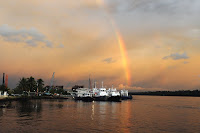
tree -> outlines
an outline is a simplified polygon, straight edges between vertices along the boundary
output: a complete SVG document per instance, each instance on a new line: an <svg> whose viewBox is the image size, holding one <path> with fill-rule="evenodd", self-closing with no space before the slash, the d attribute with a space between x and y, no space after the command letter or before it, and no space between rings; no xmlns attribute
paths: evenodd
<svg viewBox="0 0 200 133"><path fill-rule="evenodd" d="M24 78L21 78L18 84L17 89L21 90L23 92L24 91L28 91L28 84L27 79L23 77Z"/></svg>
<svg viewBox="0 0 200 133"><path fill-rule="evenodd" d="M14 88L13 93L16 94L22 94L24 92L17 86L18 87Z"/></svg>
<svg viewBox="0 0 200 133"><path fill-rule="evenodd" d="M33 77L31 75L31 77L27 79L27 83L29 91L32 92L36 91L37 87L37 83Z"/></svg>
<svg viewBox="0 0 200 133"><path fill-rule="evenodd" d="M26 92L36 92L37 88L37 83L40 91L43 91L43 86L44 86L43 82L45 82L41 79L38 79L37 82L35 80L32 76L28 78L26 78L24 77L20 79L18 84L16 88L14 89L14 93L21 94L25 91Z"/></svg>
<svg viewBox="0 0 200 133"><path fill-rule="evenodd" d="M44 92L45 91L44 88L44 81L42 79L38 79L37 81L38 87L37 85L38 89L39 92Z"/></svg>
<svg viewBox="0 0 200 133"><path fill-rule="evenodd" d="M58 88L57 90L56 88L56 93L61 94L65 93L64 92L64 89L62 88Z"/></svg>
<svg viewBox="0 0 200 133"><path fill-rule="evenodd" d="M50 93L52 94L56 93L56 89L50 89Z"/></svg>
<svg viewBox="0 0 200 133"><path fill-rule="evenodd" d="M0 91L4 91L2 92L7 91L8 91L8 87L7 87L4 85L0 85Z"/></svg>

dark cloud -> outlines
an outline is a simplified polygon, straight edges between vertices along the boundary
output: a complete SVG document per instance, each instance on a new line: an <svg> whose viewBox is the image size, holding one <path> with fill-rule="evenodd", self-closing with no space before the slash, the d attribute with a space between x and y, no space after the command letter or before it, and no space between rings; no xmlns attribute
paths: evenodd
<svg viewBox="0 0 200 133"><path fill-rule="evenodd" d="M169 59L177 60L184 59L188 59L189 57L186 52L182 53L184 54L174 53L168 56L163 57L164 60Z"/></svg>
<svg viewBox="0 0 200 133"><path fill-rule="evenodd" d="M111 57L109 58L107 58L103 60L102 61L108 64L116 62L117 61L112 59L114 58Z"/></svg>
<svg viewBox="0 0 200 133"><path fill-rule="evenodd" d="M175 15L170 13L176 13L174 14L181 13L190 13L194 11L200 10L198 7L200 4L200 2L197 0L190 0L192 1L184 0L170 0L166 1L162 0L123 0L125 1L117 0L107 0L106 3L107 6L106 6L109 11L114 12L126 12L135 11L150 12L159 13L157 14L165 13L173 15Z"/></svg>
<svg viewBox="0 0 200 133"><path fill-rule="evenodd" d="M141 87L146 89L149 88L159 88L165 90L174 90L187 89L191 89L196 87L196 85L190 85L190 81L187 82L189 83L184 83L179 79L175 80L177 81L171 80L170 81L170 77L173 75L167 75L168 71L163 71L159 73L158 73L153 76L150 77L134 83L133 85L132 83L132 87Z"/></svg>
<svg viewBox="0 0 200 133"><path fill-rule="evenodd" d="M15 43L21 42L25 43L29 46L35 47L38 46L39 43L43 43L48 47L52 47L52 42L49 41L45 39L46 37L36 29L35 28L25 29L17 29L13 28L8 25L4 25L0 26L0 36L6 41L13 42L17 42Z"/></svg>

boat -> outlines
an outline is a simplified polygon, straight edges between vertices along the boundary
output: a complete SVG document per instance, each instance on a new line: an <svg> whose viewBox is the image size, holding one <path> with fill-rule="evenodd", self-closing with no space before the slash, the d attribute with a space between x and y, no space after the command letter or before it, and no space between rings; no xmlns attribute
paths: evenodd
<svg viewBox="0 0 200 133"><path fill-rule="evenodd" d="M73 97L75 100L80 100L89 102L94 100L92 96L92 92L91 89L85 88L80 88L76 89L76 92Z"/></svg>
<svg viewBox="0 0 200 133"><path fill-rule="evenodd" d="M122 91L121 89L121 99L123 100L132 99L132 95L129 95L128 90L123 89Z"/></svg>
<svg viewBox="0 0 200 133"><path fill-rule="evenodd" d="M102 84L102 88L97 89L96 86L96 82L95 84L95 88L93 88L93 97L95 101L107 101L109 97L108 93L106 89L106 88L103 87L103 81Z"/></svg>
<svg viewBox="0 0 200 133"><path fill-rule="evenodd" d="M117 91L115 87L114 89L112 85L112 88L109 88L108 92L109 96L108 101L115 101L119 102L121 99L121 97L119 91Z"/></svg>
<svg viewBox="0 0 200 133"><path fill-rule="evenodd" d="M92 102L94 99L92 95L92 92L87 92L85 93L84 93L82 97L82 101L88 102Z"/></svg>

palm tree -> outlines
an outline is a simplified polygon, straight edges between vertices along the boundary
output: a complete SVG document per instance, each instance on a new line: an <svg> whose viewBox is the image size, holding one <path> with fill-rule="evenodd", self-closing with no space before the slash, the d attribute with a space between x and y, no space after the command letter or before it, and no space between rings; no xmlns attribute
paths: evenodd
<svg viewBox="0 0 200 133"><path fill-rule="evenodd" d="M28 88L27 79L23 77L24 78L21 78L18 84L18 89L20 89L22 91L28 91Z"/></svg>
<svg viewBox="0 0 200 133"><path fill-rule="evenodd" d="M29 91L31 92L36 91L37 87L37 83L33 77L31 75L31 77L27 79Z"/></svg>
<svg viewBox="0 0 200 133"><path fill-rule="evenodd" d="M38 79L37 82L38 87L37 85L39 92L43 92L44 91L43 87L44 89L44 81L42 79Z"/></svg>

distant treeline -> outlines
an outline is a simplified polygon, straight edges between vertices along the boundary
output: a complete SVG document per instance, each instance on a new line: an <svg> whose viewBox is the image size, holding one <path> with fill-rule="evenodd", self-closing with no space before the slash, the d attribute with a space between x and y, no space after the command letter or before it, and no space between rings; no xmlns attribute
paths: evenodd
<svg viewBox="0 0 200 133"><path fill-rule="evenodd" d="M200 90L180 90L178 91L156 91L142 92L129 92L129 94L134 95L147 95L162 96L193 96L200 97Z"/></svg>

